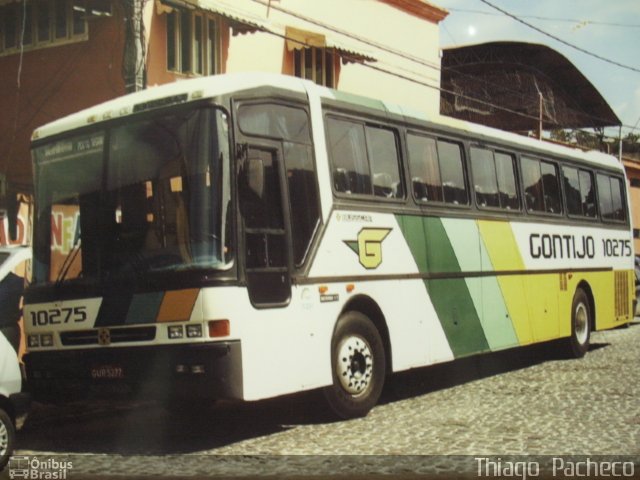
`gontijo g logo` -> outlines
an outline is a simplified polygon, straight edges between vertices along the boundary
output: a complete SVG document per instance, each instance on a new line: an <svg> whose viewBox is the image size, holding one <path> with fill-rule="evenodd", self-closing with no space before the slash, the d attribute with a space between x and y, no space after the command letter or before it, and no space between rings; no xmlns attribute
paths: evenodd
<svg viewBox="0 0 640 480"><path fill-rule="evenodd" d="M388 228L371 228L365 227L359 231L357 240L345 240L344 243L359 256L359 261L362 266L367 269L376 269L382 262L382 242L392 230Z"/></svg>

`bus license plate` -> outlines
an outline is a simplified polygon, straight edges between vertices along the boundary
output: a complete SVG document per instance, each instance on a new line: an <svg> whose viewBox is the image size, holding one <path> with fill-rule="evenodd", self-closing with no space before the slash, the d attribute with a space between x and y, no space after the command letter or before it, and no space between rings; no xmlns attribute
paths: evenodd
<svg viewBox="0 0 640 480"><path fill-rule="evenodd" d="M125 377L124 371L122 367L119 366L109 365L100 366L92 367L90 373L92 379L124 379Z"/></svg>

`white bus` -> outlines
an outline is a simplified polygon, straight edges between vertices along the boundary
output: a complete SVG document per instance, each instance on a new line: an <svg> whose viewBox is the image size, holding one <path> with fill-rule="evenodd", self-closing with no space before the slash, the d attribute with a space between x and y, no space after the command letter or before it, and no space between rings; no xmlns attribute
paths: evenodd
<svg viewBox="0 0 640 480"><path fill-rule="evenodd" d="M430 119L400 107L323 88L294 77L237 73L190 80L142 91L99 105L37 129L32 137L36 200L33 281L26 294L24 311L28 345L26 364L30 388L37 399L66 399L111 386L145 398L231 399L256 400L321 387L332 409L342 418L366 415L379 398L387 374L473 355L558 339L574 357L588 351L590 332L628 324L633 312L633 250L624 168L610 155L582 152L446 118Z"/></svg>

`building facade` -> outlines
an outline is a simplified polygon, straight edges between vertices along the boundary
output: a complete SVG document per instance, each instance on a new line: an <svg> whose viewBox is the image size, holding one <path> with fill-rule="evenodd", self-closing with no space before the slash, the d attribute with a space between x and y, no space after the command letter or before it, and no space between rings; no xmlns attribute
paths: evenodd
<svg viewBox="0 0 640 480"><path fill-rule="evenodd" d="M4 201L0 209L12 211L15 198L22 202L16 243L27 243L29 235L28 219L32 176L29 146L32 132L38 126L90 106L138 89L194 77L244 71L275 72L311 79L317 83L344 91L379 98L437 115L439 107L440 66L438 24L448 14L444 9L420 0L71 0L0 0L0 104L4 106L0 119L0 195ZM4 228L0 232L0 244L10 242L5 214Z"/></svg>

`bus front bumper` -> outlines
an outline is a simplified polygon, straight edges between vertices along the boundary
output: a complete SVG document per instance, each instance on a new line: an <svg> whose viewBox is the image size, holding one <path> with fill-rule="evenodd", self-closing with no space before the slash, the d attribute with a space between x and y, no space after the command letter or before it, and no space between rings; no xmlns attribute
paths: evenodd
<svg viewBox="0 0 640 480"><path fill-rule="evenodd" d="M242 362L240 341L229 341L203 344L132 347L115 347L49 352L30 352L24 358L27 374L27 389L36 401L59 403L96 397L101 398L117 396L141 400L154 400L163 401L183 398L207 400L225 398L242 400Z"/></svg>

